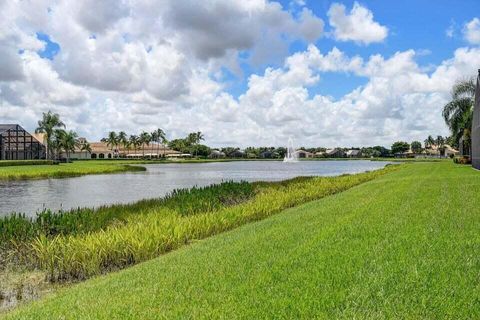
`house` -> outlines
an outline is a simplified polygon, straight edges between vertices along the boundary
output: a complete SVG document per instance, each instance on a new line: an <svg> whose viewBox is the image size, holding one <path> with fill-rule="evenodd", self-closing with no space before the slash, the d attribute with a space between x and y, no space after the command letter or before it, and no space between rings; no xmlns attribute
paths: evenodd
<svg viewBox="0 0 480 320"><path fill-rule="evenodd" d="M362 153L361 150L358 150L353 149L349 150L345 153L346 157L351 158L358 158L362 157Z"/></svg>
<svg viewBox="0 0 480 320"><path fill-rule="evenodd" d="M79 138L80 145L76 147L75 151L70 154L70 159L76 160L83 159L98 159L127 158L137 158L146 157L150 158L171 157L181 157L182 152L172 150L161 144L155 143L146 144L135 148L130 147L126 148L122 146L111 146L104 142L93 142L89 143L92 152L89 152L81 149L82 144L87 143L84 138ZM65 158L66 154L62 151L61 157Z"/></svg>
<svg viewBox="0 0 480 320"><path fill-rule="evenodd" d="M218 158L225 158L226 156L226 154L225 153L218 150L212 150L212 151L208 157L211 158L215 159Z"/></svg>
<svg viewBox="0 0 480 320"><path fill-rule="evenodd" d="M449 145L445 145L444 148L444 153L445 157L450 157L451 155L455 156L460 154L461 153L457 150L453 148Z"/></svg>
<svg viewBox="0 0 480 320"><path fill-rule="evenodd" d="M299 158L313 158L314 154L310 152L303 150L299 149L301 150L297 150L295 153L298 157Z"/></svg>
<svg viewBox="0 0 480 320"><path fill-rule="evenodd" d="M279 158L279 154L278 153L273 151L268 150L260 153L259 157L263 159Z"/></svg>
<svg viewBox="0 0 480 320"><path fill-rule="evenodd" d="M232 152L229 155L229 157L236 158L242 158L246 157L246 153L243 151L240 150L236 150Z"/></svg>
<svg viewBox="0 0 480 320"><path fill-rule="evenodd" d="M326 157L335 158L340 158L345 157L345 153L342 149L336 148L332 148L334 149L327 149L324 154Z"/></svg>
<svg viewBox="0 0 480 320"><path fill-rule="evenodd" d="M0 160L18 160L41 159L46 159L46 148L42 141L40 141L33 135L29 133L18 124L0 124Z"/></svg>

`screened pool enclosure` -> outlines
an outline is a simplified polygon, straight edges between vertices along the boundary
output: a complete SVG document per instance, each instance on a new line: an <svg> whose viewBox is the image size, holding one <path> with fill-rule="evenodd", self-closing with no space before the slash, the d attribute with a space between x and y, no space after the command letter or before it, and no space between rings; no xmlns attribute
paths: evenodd
<svg viewBox="0 0 480 320"><path fill-rule="evenodd" d="M20 126L16 124L0 124L0 160L18 160L41 159L45 158L46 154L45 146Z"/></svg>

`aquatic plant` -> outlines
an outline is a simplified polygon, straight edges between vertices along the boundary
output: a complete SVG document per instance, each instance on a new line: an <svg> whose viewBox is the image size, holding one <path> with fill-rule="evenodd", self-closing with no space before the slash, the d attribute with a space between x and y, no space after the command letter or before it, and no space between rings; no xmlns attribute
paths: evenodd
<svg viewBox="0 0 480 320"><path fill-rule="evenodd" d="M35 238L31 244L34 260L38 266L47 272L50 280L57 281L86 278L147 260L191 242L228 230L249 222L259 220L279 212L287 208L337 193L372 179L396 169L390 166L380 170L353 175L345 175L337 177L300 178L280 183L259 183L256 188L255 196L248 200L234 206L202 206L207 211L197 211L188 206L180 206L186 209L187 214L183 214L174 207L164 206L145 206L135 215L126 216L126 222L121 224L112 224L106 228L95 232L48 237L44 235Z"/></svg>

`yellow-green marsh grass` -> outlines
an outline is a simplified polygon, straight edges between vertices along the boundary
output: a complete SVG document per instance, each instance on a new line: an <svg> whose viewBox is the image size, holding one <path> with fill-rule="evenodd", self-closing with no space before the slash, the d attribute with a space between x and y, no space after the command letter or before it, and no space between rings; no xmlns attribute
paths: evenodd
<svg viewBox="0 0 480 320"><path fill-rule="evenodd" d="M394 165L380 170L352 175L344 175L337 177L319 177L303 179L295 179L287 183L259 183L256 195L250 200L239 204L205 212L198 212L188 215L182 215L177 211L162 207L136 215L132 215L125 224L111 226L101 231L78 235L57 236L53 238L42 236L35 239L32 244L34 255L39 266L48 272L50 280L82 279L150 259L183 245L236 227L249 222L259 220L279 212L287 208L343 191L396 169Z"/></svg>

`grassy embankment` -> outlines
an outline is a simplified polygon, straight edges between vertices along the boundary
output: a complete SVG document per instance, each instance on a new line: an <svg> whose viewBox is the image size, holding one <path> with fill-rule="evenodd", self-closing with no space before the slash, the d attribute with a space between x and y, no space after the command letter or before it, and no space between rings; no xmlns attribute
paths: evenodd
<svg viewBox="0 0 480 320"><path fill-rule="evenodd" d="M90 160L74 161L71 163L62 163L55 165L43 164L42 166L41 161L0 161L0 180L21 180L34 179L71 177L94 174L105 174L135 171L146 171L142 164L169 163L194 163L223 162L238 161L238 159L192 159L170 160L134 160L114 160L106 159L104 160ZM240 159L244 161L249 159ZM260 159L253 159L257 161Z"/></svg>
<svg viewBox="0 0 480 320"><path fill-rule="evenodd" d="M383 318L444 318L467 319L480 318L480 233L480 173L468 167L442 162L410 164L357 187L283 212L260 222L246 225L120 272L96 278L60 291L42 300L23 307L7 315L7 319L73 318L78 319L146 318L151 319L176 318Z"/></svg>
<svg viewBox="0 0 480 320"><path fill-rule="evenodd" d="M164 199L145 200L131 205L117 205L93 211L86 209L55 215L45 213L33 221L15 217L0 220L0 230L2 230L4 247L14 253L8 255L16 261L37 266L46 271L49 279L53 281L82 279L147 260L191 242L231 229L248 222L262 219L286 208L342 191L359 184L373 179L396 168L390 167L372 172L334 177L298 178L283 182L269 183L224 183L220 185L187 191L178 191Z"/></svg>
<svg viewBox="0 0 480 320"><path fill-rule="evenodd" d="M15 165L6 165L0 160L0 180L21 180L51 178L60 178L96 174L105 174L135 171L145 171L146 169L140 165L144 164L167 163L197 163L220 162L245 161L281 161L281 159L193 159L171 160L106 160L91 160L75 161L72 163L63 163L56 165L39 165L38 163L32 164L15 161ZM403 162L426 162L447 161L440 159L410 159L378 158L369 159L361 158L355 159L349 158L311 158L300 160L305 161L339 161L362 160L380 161Z"/></svg>
<svg viewBox="0 0 480 320"><path fill-rule="evenodd" d="M144 167L132 165L129 163L106 161L77 161L79 162L68 163L64 163L56 165L27 165L5 166L0 166L0 180L20 180L31 179L54 178L71 177L92 174L99 174L114 173L130 171L146 171Z"/></svg>

